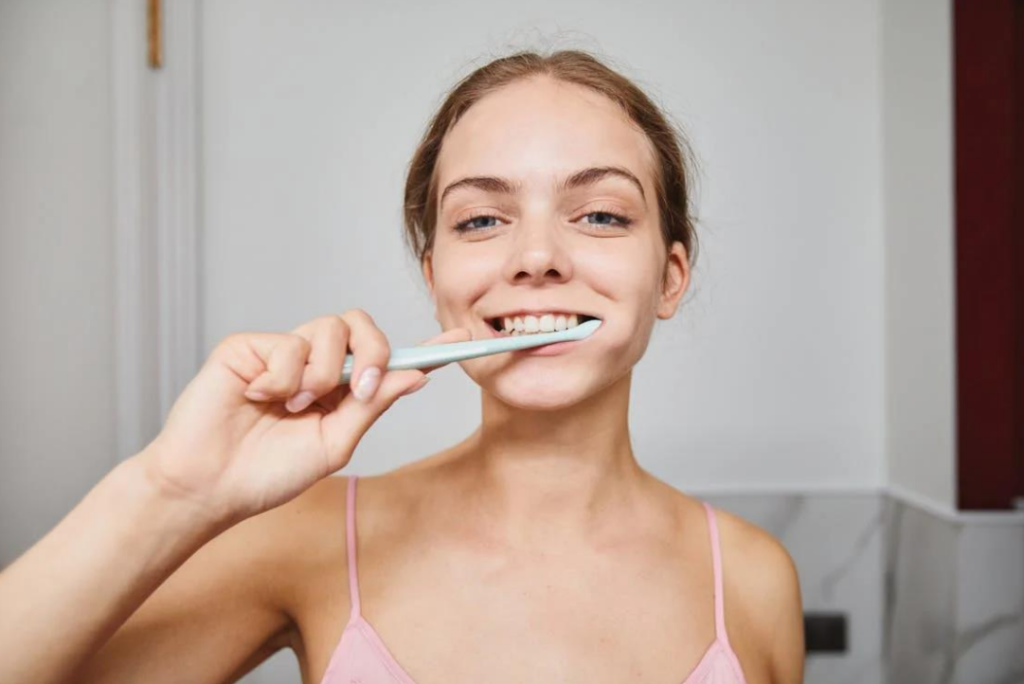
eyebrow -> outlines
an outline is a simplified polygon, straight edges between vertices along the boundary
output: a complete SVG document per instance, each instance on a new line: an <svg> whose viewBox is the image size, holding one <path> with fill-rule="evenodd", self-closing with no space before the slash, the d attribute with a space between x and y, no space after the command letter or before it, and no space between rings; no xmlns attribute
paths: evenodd
<svg viewBox="0 0 1024 684"><path fill-rule="evenodd" d="M617 166L601 166L588 168L575 172L564 180L558 187L558 191L566 191L593 184L605 178L612 177L624 178L633 184L639 191L646 203L646 196L641 183L637 177L627 169ZM448 185L442 193L440 203L442 207L446 197L452 192L460 188L475 188L488 192L504 194L517 194L521 188L521 183L516 183L504 178L492 176L476 176L463 178Z"/></svg>

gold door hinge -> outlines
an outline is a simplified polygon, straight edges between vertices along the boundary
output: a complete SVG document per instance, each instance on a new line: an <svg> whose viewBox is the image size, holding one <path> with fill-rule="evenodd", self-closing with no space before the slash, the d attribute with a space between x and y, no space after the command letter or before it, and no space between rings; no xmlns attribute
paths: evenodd
<svg viewBox="0 0 1024 684"><path fill-rule="evenodd" d="M162 43L162 0L148 0L147 22L148 26L148 63L151 68L157 69L162 67L163 48Z"/></svg>

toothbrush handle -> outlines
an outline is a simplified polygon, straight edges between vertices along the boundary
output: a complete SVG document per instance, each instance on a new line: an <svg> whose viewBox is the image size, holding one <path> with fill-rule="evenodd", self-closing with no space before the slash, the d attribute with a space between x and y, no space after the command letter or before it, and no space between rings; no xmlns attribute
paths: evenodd
<svg viewBox="0 0 1024 684"><path fill-rule="evenodd" d="M386 370L421 369L508 351L531 348L557 342L577 340L589 336L601 323L595 320L583 324L571 330L516 336L512 336L437 345L430 345L396 349L392 351ZM347 354L343 366L342 376L339 384L350 383L354 360L353 354Z"/></svg>
<svg viewBox="0 0 1024 684"><path fill-rule="evenodd" d="M532 345L499 349L487 345L482 341L469 341L463 342L407 348L393 349L386 370L421 369L436 365L470 359L519 348L525 348ZM354 355L346 354L340 384L350 383L354 362ZM527 339L525 337L503 338L504 339ZM535 341L536 345L543 344Z"/></svg>
<svg viewBox="0 0 1024 684"><path fill-rule="evenodd" d="M448 362L467 359L492 353L477 343L477 347L452 349L461 345L474 345L470 342L435 345L418 348L401 348L392 350L386 370L419 369ZM346 384L350 382L355 358L352 354L346 354L340 384Z"/></svg>

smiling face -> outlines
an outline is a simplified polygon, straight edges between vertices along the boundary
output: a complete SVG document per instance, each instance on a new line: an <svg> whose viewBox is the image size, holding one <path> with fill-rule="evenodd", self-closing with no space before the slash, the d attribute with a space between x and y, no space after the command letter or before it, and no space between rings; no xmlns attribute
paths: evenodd
<svg viewBox="0 0 1024 684"><path fill-rule="evenodd" d="M604 321L596 333L555 353L520 351L464 361L461 366L477 383L513 406L554 408L575 402L622 377L643 356L656 318L670 319L689 283L689 266L684 247L677 241L667 253L660 229L654 181L655 153L648 139L614 102L592 90L546 77L534 77L508 85L476 102L445 137L437 167L440 201L432 250L424 259L424 272L442 328L468 327L477 339L497 334L489 323L497 316L524 311L589 314Z"/></svg>

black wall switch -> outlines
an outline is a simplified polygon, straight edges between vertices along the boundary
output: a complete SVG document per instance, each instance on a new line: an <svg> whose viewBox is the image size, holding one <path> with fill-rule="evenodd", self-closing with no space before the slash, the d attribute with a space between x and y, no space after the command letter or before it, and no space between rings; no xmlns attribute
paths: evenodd
<svg viewBox="0 0 1024 684"><path fill-rule="evenodd" d="M847 653L847 620L844 613L804 613L805 647L806 653Z"/></svg>

